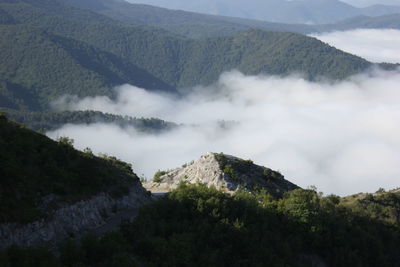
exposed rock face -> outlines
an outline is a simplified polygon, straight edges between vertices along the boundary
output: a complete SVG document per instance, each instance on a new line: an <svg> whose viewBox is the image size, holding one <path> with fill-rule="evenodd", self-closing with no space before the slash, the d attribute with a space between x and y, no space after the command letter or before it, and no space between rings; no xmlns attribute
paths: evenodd
<svg viewBox="0 0 400 267"><path fill-rule="evenodd" d="M103 193L98 194L90 199L81 201L77 203L57 209L51 214L45 218L28 224L23 225L14 223L6 223L0 224L0 250L14 244L20 246L39 246L43 245L53 247L70 237L78 238L89 231L94 230L94 233L101 233L95 230L101 228L101 232L108 231L119 225L121 221L136 213L140 206L150 201L150 197L148 193L138 181L130 188L130 193L120 198L112 198L110 195Z"/></svg>
<svg viewBox="0 0 400 267"><path fill-rule="evenodd" d="M241 189L251 191L257 188L265 190L274 195L279 195L286 191L298 188L296 185L286 180L280 173L262 166L256 165L250 160L244 160L231 156L220 153L207 153L192 163L186 166L172 170L163 175L156 181L149 182L145 184L146 188L154 192L161 191L168 191L177 188L180 182L192 184L201 183L208 186L213 186L220 190L231 193Z"/></svg>

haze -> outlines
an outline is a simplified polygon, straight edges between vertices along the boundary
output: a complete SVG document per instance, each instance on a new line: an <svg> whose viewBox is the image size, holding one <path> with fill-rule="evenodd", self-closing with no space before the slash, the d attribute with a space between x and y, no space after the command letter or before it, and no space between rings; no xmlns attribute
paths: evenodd
<svg viewBox="0 0 400 267"><path fill-rule="evenodd" d="M310 35L337 48L346 52L354 54L373 62L400 63L400 55L399 51L400 43L400 31L393 29L356 29L358 30L341 31Z"/></svg>

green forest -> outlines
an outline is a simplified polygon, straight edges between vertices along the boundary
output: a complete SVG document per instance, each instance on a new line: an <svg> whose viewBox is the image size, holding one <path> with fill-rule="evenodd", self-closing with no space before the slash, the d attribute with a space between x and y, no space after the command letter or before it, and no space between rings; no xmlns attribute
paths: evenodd
<svg viewBox="0 0 400 267"><path fill-rule="evenodd" d="M336 49L313 38L298 34L286 32L271 32L259 30L251 30L235 34L208 38L193 39L179 36L160 29L142 25L125 24L102 15L70 6L62 1L30 0L21 0L13 2L5 1L0 2L0 15L5 24L0 25L0 57L1 63L0 94L0 105L7 108L33 110L46 110L50 102L65 94L84 96L104 95L113 96L112 86L128 83L151 90L157 89L170 92L183 92L188 88L201 84L206 85L216 81L222 72L237 69L246 74L266 74L285 75L294 72L303 73L307 79L316 79L321 76L337 79L341 79L364 70L371 66L370 62Z"/></svg>
<svg viewBox="0 0 400 267"><path fill-rule="evenodd" d="M21 125L8 120L4 115L0 115L0 203L0 223L7 222L18 222L25 223L33 221L48 214L42 210L38 209L45 196L54 195L59 203L74 203L80 200L89 198L100 192L108 192L112 195L119 196L126 194L131 186L138 183L139 179L132 171L131 165L109 156L97 157L89 149L84 152L78 151L73 148L73 141L67 137L60 137L58 141L54 141L43 135L28 129Z"/></svg>
<svg viewBox="0 0 400 267"><path fill-rule="evenodd" d="M51 112L40 112L18 111L7 109L0 109L0 111L3 111L5 116L11 120L24 125L35 131L44 132L56 130L66 124L84 124L103 123L117 125L122 128L128 127L132 127L139 132L149 134L156 134L177 128L179 125L174 123L154 118L134 118L127 116L123 116L99 112L100 111L73 111Z"/></svg>
<svg viewBox="0 0 400 267"><path fill-rule="evenodd" d="M324 196L312 189L297 189L286 193L280 198L275 198L263 191L250 193L240 191L231 196L214 189L199 185L182 185L166 197L161 198L142 208L139 215L134 222L125 224L121 228L102 237L87 236L79 243L72 241L65 242L59 249L60 253L58 258L45 249L12 247L0 254L1 266L170 266L311 266L318 261L331 266L396 266L399 261L398 247L400 243L399 222L399 194L390 192L367 196L350 204L339 197L334 195Z"/></svg>

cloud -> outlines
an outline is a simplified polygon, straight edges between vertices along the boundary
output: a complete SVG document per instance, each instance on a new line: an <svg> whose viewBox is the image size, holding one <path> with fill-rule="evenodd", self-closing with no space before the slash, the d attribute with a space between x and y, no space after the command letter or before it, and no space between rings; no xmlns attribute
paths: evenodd
<svg viewBox="0 0 400 267"><path fill-rule="evenodd" d="M400 5L400 0L343 0L341 1L352 5L358 7L366 7L368 6L380 4L381 5Z"/></svg>
<svg viewBox="0 0 400 267"><path fill-rule="evenodd" d="M376 191L380 186L389 189L399 186L400 169L398 165L400 161L400 73L375 70L338 82L310 82L298 76L279 77L275 76L246 76L236 71L223 74L218 82L212 86L195 88L192 93L182 98L159 94L128 85L116 87L118 97L114 100L104 97L96 97L59 102L58 106L63 109L76 110L93 109L122 115L156 117L188 125L157 135L145 135L137 132L132 128L120 128L114 124L66 125L56 131L47 133L52 138L63 135L73 138L77 148L91 147L93 151L111 154L132 163L136 172L151 178L156 170L174 168L197 158L208 151L221 152L238 156L282 172L288 179L303 187L315 185L325 193L347 194L365 191ZM237 122L221 128L220 120Z"/></svg>
<svg viewBox="0 0 400 267"><path fill-rule="evenodd" d="M364 58L370 61L378 63L384 62L391 63L400 63L400 55L399 51L400 43L400 30L390 29L359 29L355 30L330 32L310 35L337 48L344 51Z"/></svg>

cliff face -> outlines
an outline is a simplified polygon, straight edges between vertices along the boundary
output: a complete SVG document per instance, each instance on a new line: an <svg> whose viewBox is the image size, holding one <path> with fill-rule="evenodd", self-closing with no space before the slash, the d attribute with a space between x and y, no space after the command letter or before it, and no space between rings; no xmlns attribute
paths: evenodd
<svg viewBox="0 0 400 267"><path fill-rule="evenodd" d="M115 229L122 221L132 219L136 214L139 208L150 200L148 192L144 189L138 180L130 189L129 193L119 198L114 198L105 193L100 193L90 199L80 201L72 205L61 207L55 210L42 219L27 224L7 223L0 224L0 250L11 245L26 246L45 246L54 247L68 238L78 238L87 233L100 234Z"/></svg>
<svg viewBox="0 0 400 267"><path fill-rule="evenodd" d="M154 192L159 191L168 191L177 188L180 182L192 184L201 183L209 186L213 186L220 190L231 193L241 189L249 191L257 189L263 189L274 195L281 194L284 192L298 188L296 185L286 180L280 173L265 167L254 164L252 161L238 158L220 153L207 153L192 163L186 166L172 170L161 176L155 181L149 182L145 184L146 188Z"/></svg>

